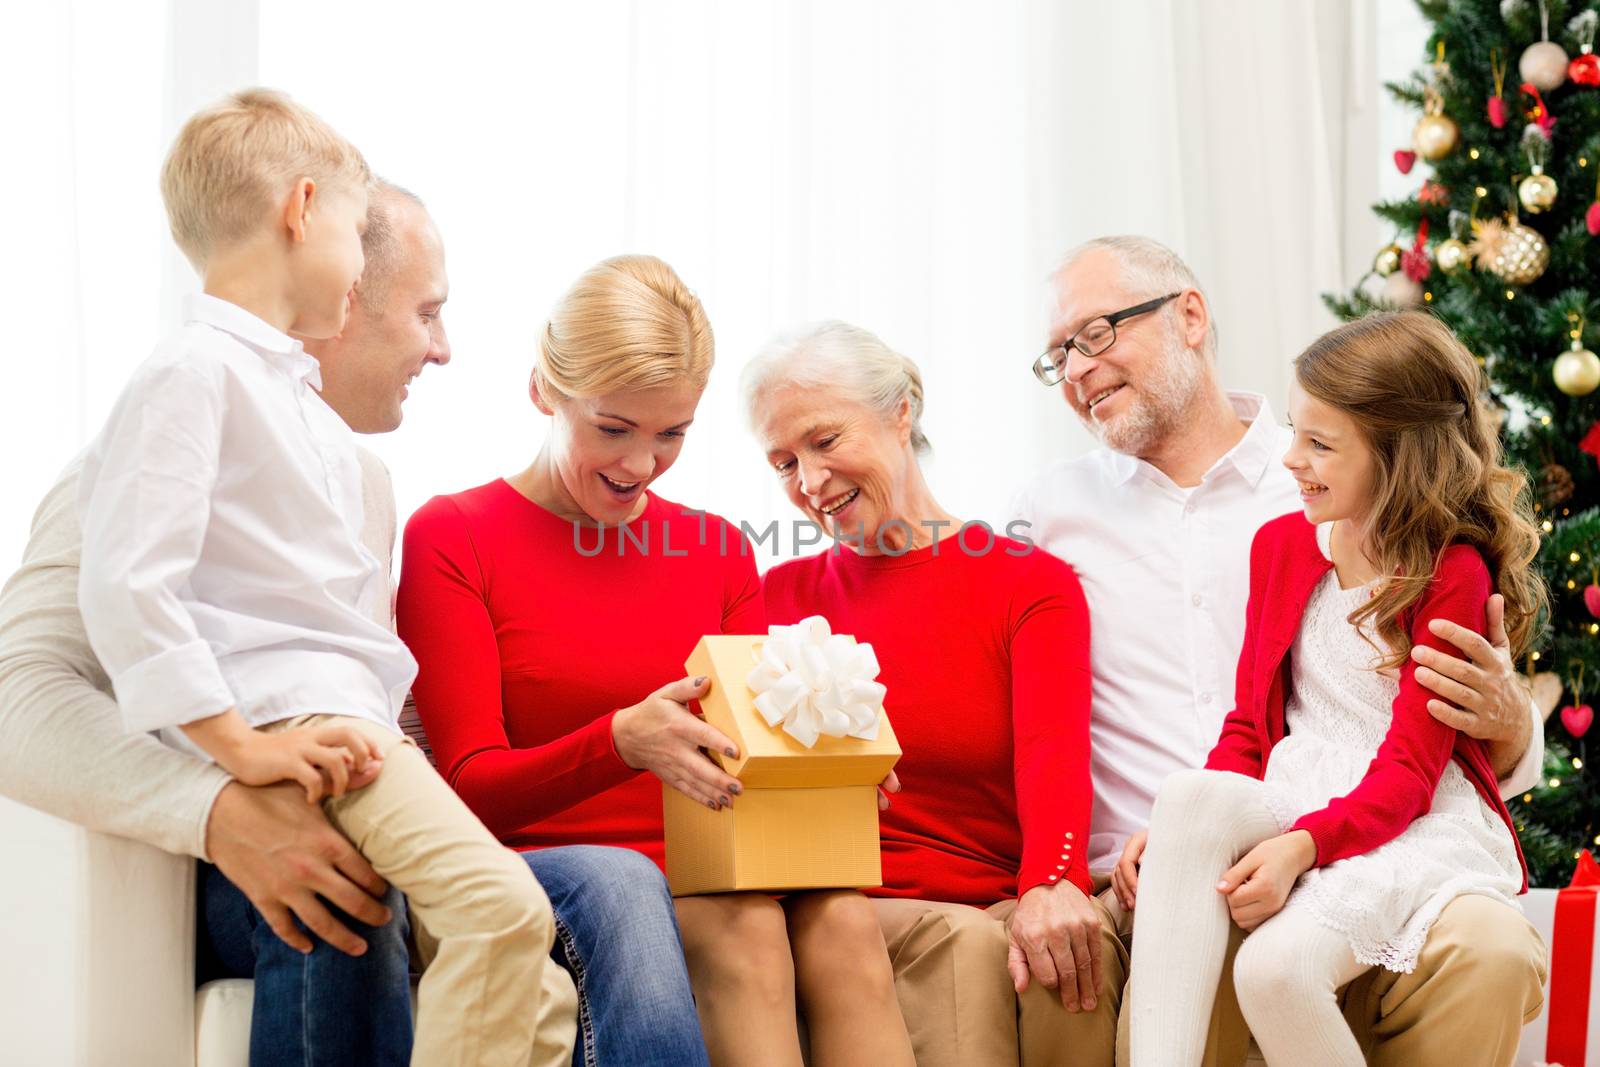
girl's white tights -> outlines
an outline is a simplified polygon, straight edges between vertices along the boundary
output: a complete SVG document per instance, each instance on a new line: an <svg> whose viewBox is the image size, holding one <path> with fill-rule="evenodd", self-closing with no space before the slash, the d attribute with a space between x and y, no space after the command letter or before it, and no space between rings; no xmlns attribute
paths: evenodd
<svg viewBox="0 0 1600 1067"><path fill-rule="evenodd" d="M1201 1063L1231 924L1225 898L1214 888L1221 875L1256 844L1279 833L1279 825L1263 801L1260 781L1228 772L1193 770L1170 775L1157 795L1138 881L1129 994L1132 1067L1190 1067ZM1251 932L1236 955L1233 978L1243 1014L1270 1067L1360 1067L1366 1062L1338 1007L1336 991L1367 969L1355 960L1345 938L1301 912L1284 911Z"/></svg>

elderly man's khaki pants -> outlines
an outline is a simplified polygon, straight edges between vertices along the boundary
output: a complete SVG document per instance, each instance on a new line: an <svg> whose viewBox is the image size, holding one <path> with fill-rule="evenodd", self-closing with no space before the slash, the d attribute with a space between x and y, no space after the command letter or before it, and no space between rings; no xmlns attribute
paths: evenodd
<svg viewBox="0 0 1600 1067"><path fill-rule="evenodd" d="M1127 1063L1126 1024L1116 1027L1129 960L1125 943L1132 926L1108 889L1094 899L1103 921L1102 958L1104 988L1094 1013L1066 1013L1055 994L1034 985L1020 998L1014 993L1006 967L1008 942L1005 925L1016 905L1010 900L983 910L965 905L894 899L873 900L894 969L896 988L919 1067L1107 1067ZM1488 898L1467 895L1449 904L1435 924L1411 975L1374 969L1342 992L1346 1016L1373 1067L1508 1067L1513 1063L1521 1026L1542 1009L1547 953L1540 936L1520 914ZM1237 1067L1246 1061L1250 1039L1228 978L1219 988L1204 1067ZM1236 929L1224 974L1243 935Z"/></svg>
<svg viewBox="0 0 1600 1067"><path fill-rule="evenodd" d="M1372 1067L1509 1067L1514 1063L1521 1027L1541 1010L1547 969L1547 949L1537 932L1519 912L1485 896L1461 896L1446 907L1430 931L1413 973L1403 975L1375 967L1340 991L1345 1016ZM1234 927L1213 1014L1204 1067L1237 1067L1245 1062L1249 1047L1249 1034L1232 988L1232 958L1245 934ZM1127 1016L1123 1017L1118 1031L1117 1065L1129 1064ZM1102 894L1125 936L1132 932L1109 888ZM1098 1067L1112 1063L1108 1059L1072 1061Z"/></svg>

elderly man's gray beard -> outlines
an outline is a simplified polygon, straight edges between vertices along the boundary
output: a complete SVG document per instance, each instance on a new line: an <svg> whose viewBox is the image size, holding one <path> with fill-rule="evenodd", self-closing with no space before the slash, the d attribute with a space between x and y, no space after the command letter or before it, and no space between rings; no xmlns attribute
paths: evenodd
<svg viewBox="0 0 1600 1067"><path fill-rule="evenodd" d="M1202 355L1186 347L1178 337L1168 337L1159 362L1139 384L1138 390L1127 410L1105 423L1098 422L1091 413L1085 421L1087 425L1105 445L1115 451L1134 456L1144 456L1177 428L1199 392L1203 376Z"/></svg>

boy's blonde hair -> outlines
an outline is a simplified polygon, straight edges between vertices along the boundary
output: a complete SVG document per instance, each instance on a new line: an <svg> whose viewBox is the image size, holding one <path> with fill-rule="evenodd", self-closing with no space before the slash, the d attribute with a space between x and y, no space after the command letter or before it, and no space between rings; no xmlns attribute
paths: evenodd
<svg viewBox="0 0 1600 1067"><path fill-rule="evenodd" d="M325 188L362 188L372 177L362 153L323 120L279 91L260 88L241 90L190 118L179 133L165 161L161 175L161 189L172 234L182 252L199 271L219 245L243 237L258 227L291 182L307 176Z"/></svg>
<svg viewBox="0 0 1600 1067"><path fill-rule="evenodd" d="M647 388L685 381L703 390L715 359L712 331L700 301L666 262L649 255L622 255L601 262L584 273L554 308L540 338L537 367L545 398L553 404L572 397L591 398L619 389Z"/></svg>

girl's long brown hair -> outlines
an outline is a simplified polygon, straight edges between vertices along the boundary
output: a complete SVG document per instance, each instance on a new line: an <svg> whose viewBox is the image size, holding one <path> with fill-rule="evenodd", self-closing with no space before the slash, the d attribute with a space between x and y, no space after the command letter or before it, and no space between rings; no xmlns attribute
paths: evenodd
<svg viewBox="0 0 1600 1067"><path fill-rule="evenodd" d="M1350 623L1375 630L1391 652L1379 666L1396 669L1407 660L1412 646L1406 616L1423 594L1445 549L1458 542L1475 546L1488 565L1495 590L1505 597L1505 625L1514 658L1520 658L1533 642L1548 596L1541 576L1531 567L1540 545L1524 475L1503 465L1500 442L1486 405L1480 401L1483 377L1475 360L1447 326L1427 312L1407 311L1376 313L1334 329L1314 342L1294 363L1297 380L1306 393L1352 417L1375 455L1373 497L1368 516L1367 549L1384 580L1375 595L1349 617Z"/></svg>

